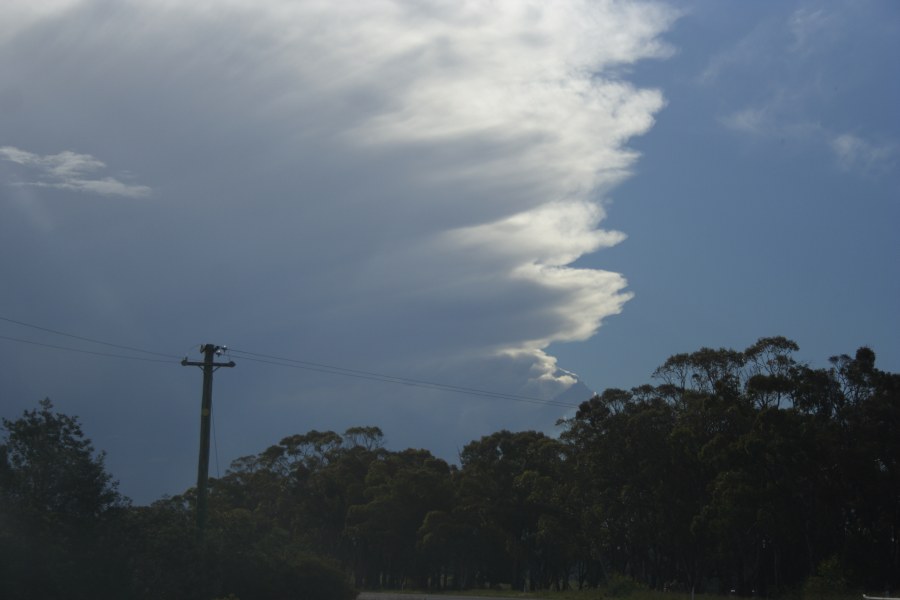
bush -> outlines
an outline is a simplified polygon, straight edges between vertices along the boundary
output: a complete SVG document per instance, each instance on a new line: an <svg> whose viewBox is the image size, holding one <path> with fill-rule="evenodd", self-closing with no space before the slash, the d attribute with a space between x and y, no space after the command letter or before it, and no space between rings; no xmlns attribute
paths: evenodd
<svg viewBox="0 0 900 600"><path fill-rule="evenodd" d="M641 586L631 578L618 573L613 573L607 578L606 587L606 595L617 598L630 596L633 593L641 589Z"/></svg>
<svg viewBox="0 0 900 600"><path fill-rule="evenodd" d="M846 578L844 576L842 566L838 558L834 556L821 562L816 575L808 578L803 587L803 600L829 600L847 597L849 590Z"/></svg>
<svg viewBox="0 0 900 600"><path fill-rule="evenodd" d="M222 573L221 590L242 600L285 600L291 598L302 600L353 600L358 593L348 584L347 579L341 571L321 559L306 555L298 555L291 557L274 557L255 553L239 566L232 564L233 568Z"/></svg>

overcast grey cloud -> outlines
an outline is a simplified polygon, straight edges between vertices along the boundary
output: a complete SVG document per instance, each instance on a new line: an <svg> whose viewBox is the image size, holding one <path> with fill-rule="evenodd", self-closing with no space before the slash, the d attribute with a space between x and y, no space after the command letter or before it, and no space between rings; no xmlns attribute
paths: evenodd
<svg viewBox="0 0 900 600"><path fill-rule="evenodd" d="M21 320L180 353L206 342L549 399L576 382L545 350L552 343L588 339L632 297L623 274L573 265L581 257L621 242L626 235L602 228L608 192L630 174L639 156L628 143L648 131L665 103L661 92L629 84L626 73L637 60L666 58L672 51L658 37L676 20L676 12L657 3L542 2L224 2L206 3L77 0L52 4L6 3L0 15L18 26L0 28L0 95L5 118L0 128L2 192L6 199L3 246L36 257L26 265L8 265L4 307ZM237 384L261 412L259 436L244 430L225 452L247 452L294 431L375 423L399 444L427 445L448 456L468 440L498 428L550 427L562 409L537 405L517 407L471 398L429 403L427 390L386 389L351 381L322 383L321 377L243 362L243 373L263 369L261 378ZM112 371L92 378L95 395L108 395L124 377ZM33 362L18 357L17 387L38 375ZM110 206L99 198L152 196L152 202ZM80 413L94 414L84 399L71 405ZM422 419L414 432L400 433L411 419ZM153 381L157 394L172 393L164 382ZM150 433L130 432L136 445ZM182 458L157 456L166 465Z"/></svg>
<svg viewBox="0 0 900 600"><path fill-rule="evenodd" d="M8 0L0 3L0 313L1 416L14 416L49 395L63 412L79 415L125 492L142 503L190 487L195 476L200 372L180 365L182 355L197 360L199 343L227 344L237 367L216 372L212 474L292 433L379 425L390 448L424 447L451 461L465 443L503 428L547 430L590 390L641 385L668 356L706 346L744 348L767 334L794 338L812 363L870 344L882 369L897 370L897 211L900 86L894 76L900 12L879 0L724 3L711 0L522 2L247 0ZM160 352L148 354L87 342L85 337ZM472 395L472 388L518 396ZM564 392L566 404L539 402Z"/></svg>

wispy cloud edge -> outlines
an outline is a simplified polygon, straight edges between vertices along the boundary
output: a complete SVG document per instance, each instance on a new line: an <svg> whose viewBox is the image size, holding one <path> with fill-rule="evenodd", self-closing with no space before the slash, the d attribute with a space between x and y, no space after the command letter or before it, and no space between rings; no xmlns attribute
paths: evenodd
<svg viewBox="0 0 900 600"><path fill-rule="evenodd" d="M91 178L89 174L108 168L105 163L89 154L83 154L67 150L56 154L40 155L12 146L1 146L0 151L0 159L31 169L36 179L16 183L20 185L77 191L108 196L119 196L133 198L148 197L152 191L149 186L129 184L112 177Z"/></svg>

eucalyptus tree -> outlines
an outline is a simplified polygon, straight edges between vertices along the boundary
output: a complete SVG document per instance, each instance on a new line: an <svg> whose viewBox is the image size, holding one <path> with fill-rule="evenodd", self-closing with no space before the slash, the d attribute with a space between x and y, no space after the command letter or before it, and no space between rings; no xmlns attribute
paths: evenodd
<svg viewBox="0 0 900 600"><path fill-rule="evenodd" d="M469 443L462 449L456 513L458 521L472 523L477 533L470 538L476 543L471 555L480 561L476 568L481 583L508 583L521 590L528 578L532 586L546 586L549 581L560 585L568 580L568 571L572 561L570 543L557 538L570 523L563 501L570 495L566 492L567 480L564 469L564 448L561 442L535 430L514 433L504 430Z"/></svg>
<svg viewBox="0 0 900 600"><path fill-rule="evenodd" d="M353 549L355 574L359 585L394 588L410 585L421 588L429 587L430 567L417 550L418 533L430 512L450 509L453 496L450 465L425 450L408 449L403 451L388 453L380 460L372 463L365 478L364 500L347 508L345 535Z"/></svg>

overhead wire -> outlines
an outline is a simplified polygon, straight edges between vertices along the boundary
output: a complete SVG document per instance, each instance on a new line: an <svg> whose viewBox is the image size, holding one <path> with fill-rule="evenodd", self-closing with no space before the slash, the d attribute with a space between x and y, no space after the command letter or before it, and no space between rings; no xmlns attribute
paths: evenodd
<svg viewBox="0 0 900 600"><path fill-rule="evenodd" d="M175 359L168 359L168 360L143 357L94 351L51 344L7 336L0 335L1 339L59 350L97 356L158 363L175 363Z"/></svg>
<svg viewBox="0 0 900 600"><path fill-rule="evenodd" d="M351 368L231 348L223 348L229 355L233 354L241 360L324 373L334 375L468 395L542 405L557 406L567 408L578 408L577 404L550 399L487 390L471 387L463 386ZM8 336L0 335L1 339L59 350L97 356L148 362L167 363L180 361L180 357L133 346L124 345L73 334L1 316L0 320L25 327L104 346L166 358L167 360L95 351L52 344Z"/></svg>
<svg viewBox="0 0 900 600"><path fill-rule="evenodd" d="M349 377L403 385L498 399L509 400L520 402L569 408L578 408L577 404L569 403L555 400L487 390L476 388L443 383L427 380L404 377L369 371L353 369L326 364L242 350L233 348L228 348L229 353L234 353L238 359L255 362Z"/></svg>
<svg viewBox="0 0 900 600"><path fill-rule="evenodd" d="M53 329L24 322L6 317L0 316L0 321L3 321L30 328L51 333L62 336L87 342L140 353L175 359L181 359L176 356L148 350L141 348L113 343L68 333ZM119 355L110 355L113 356L121 356Z"/></svg>

